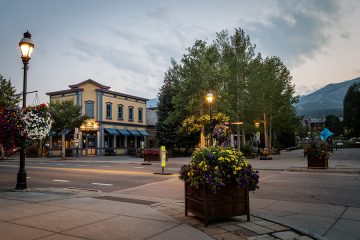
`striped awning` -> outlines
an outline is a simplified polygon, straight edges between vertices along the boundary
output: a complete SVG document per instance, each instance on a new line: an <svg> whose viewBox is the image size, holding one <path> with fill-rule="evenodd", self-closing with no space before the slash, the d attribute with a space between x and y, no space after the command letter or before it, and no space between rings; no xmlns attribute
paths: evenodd
<svg viewBox="0 0 360 240"><path fill-rule="evenodd" d="M147 131L141 130L136 130L143 136L149 136L150 135Z"/></svg>
<svg viewBox="0 0 360 240"><path fill-rule="evenodd" d="M116 129L121 135L126 136L130 136L131 135L127 130L123 129Z"/></svg>
<svg viewBox="0 0 360 240"><path fill-rule="evenodd" d="M138 131L134 130L126 130L128 131L132 134L130 135L137 136L141 136L141 135Z"/></svg>
<svg viewBox="0 0 360 240"><path fill-rule="evenodd" d="M108 134L113 135L119 135L120 134L116 129L110 128L104 128L104 129Z"/></svg>

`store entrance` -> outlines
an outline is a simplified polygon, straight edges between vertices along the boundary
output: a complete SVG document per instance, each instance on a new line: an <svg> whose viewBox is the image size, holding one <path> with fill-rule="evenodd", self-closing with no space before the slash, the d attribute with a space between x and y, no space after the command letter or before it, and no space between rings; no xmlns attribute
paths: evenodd
<svg viewBox="0 0 360 240"><path fill-rule="evenodd" d="M82 135L83 148L85 152L85 155L96 155L97 137L97 132L95 131L90 131L86 132L83 132Z"/></svg>

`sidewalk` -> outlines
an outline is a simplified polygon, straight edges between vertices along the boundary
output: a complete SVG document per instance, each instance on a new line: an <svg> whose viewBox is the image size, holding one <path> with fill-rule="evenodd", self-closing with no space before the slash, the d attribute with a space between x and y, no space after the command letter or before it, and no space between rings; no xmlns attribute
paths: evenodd
<svg viewBox="0 0 360 240"><path fill-rule="evenodd" d="M184 200L177 200L182 194L178 193L174 196L168 191L162 191L163 195L157 198L146 196L152 189L160 189L154 183L105 195L100 192L96 192L77 189L34 189L28 192L0 192L0 240L32 239L53 240L66 240L89 239L97 240L122 239L149 239L153 240L172 239L196 240L219 239L247 239L252 240L259 239L312 239L281 225L252 216L250 222L246 222L245 218L239 217L217 222L204 227L201 221L193 216L184 217ZM175 184L180 184L174 178L163 183L168 190Z"/></svg>

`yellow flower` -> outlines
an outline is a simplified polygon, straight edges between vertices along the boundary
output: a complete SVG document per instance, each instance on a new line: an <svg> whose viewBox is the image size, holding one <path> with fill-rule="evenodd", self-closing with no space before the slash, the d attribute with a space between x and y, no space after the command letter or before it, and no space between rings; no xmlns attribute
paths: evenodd
<svg viewBox="0 0 360 240"><path fill-rule="evenodd" d="M219 157L218 159L219 161L223 161L225 159L223 157Z"/></svg>
<svg viewBox="0 0 360 240"><path fill-rule="evenodd" d="M215 166L215 170L218 170L220 168L217 166Z"/></svg>

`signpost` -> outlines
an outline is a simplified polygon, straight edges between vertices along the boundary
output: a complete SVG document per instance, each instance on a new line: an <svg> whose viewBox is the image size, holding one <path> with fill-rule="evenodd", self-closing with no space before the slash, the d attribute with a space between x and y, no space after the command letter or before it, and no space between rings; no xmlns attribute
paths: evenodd
<svg viewBox="0 0 360 240"><path fill-rule="evenodd" d="M153 174L164 175L172 175L172 173L165 173L164 171L166 166L167 156L167 152L165 146L161 146L160 149L160 156L162 171L158 173L159 172L157 172Z"/></svg>
<svg viewBox="0 0 360 240"><path fill-rule="evenodd" d="M161 162L162 172L164 175L164 169L166 165L166 150L165 146L161 146L160 152Z"/></svg>

